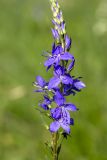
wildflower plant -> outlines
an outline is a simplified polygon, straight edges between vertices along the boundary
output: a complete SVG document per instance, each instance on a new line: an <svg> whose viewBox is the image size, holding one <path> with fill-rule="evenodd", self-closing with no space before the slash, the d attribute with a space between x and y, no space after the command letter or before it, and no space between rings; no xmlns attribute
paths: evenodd
<svg viewBox="0 0 107 160"><path fill-rule="evenodd" d="M70 95L74 96L76 93L81 91L81 89L85 87L85 84L81 81L80 77L76 78L72 75L72 71L74 67L75 63L75 59L73 55L73 54L70 53L70 49L72 44L72 42L71 38L67 35L66 30L66 26L65 22L63 18L62 12L58 3L58 0L50 0L52 13L53 15L52 24L53 22L53 28L51 29L54 40L52 47L51 54L47 52L44 56L46 57L46 59L44 63L44 67L45 65L47 72L51 67L53 70L53 75L48 82L44 80L41 76L37 76L34 85L36 88L35 92L40 92L43 96L43 101L39 102L39 106L38 110L52 120L50 124L47 128L50 132L52 136L52 141L50 146L49 144L53 158L53 160L58 160L58 158L60 151L62 143L62 139L67 137L71 133L70 128L71 125L74 125L74 120L71 116L71 112L75 112L79 109L72 103L66 101L66 97Z"/></svg>

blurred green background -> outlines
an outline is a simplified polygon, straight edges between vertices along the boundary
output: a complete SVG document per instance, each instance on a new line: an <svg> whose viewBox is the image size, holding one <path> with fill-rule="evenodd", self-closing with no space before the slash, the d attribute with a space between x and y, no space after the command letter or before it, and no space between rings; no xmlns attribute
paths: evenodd
<svg viewBox="0 0 107 160"><path fill-rule="evenodd" d="M34 88L32 83L37 75L41 75L48 80L51 75L51 71L47 74L43 65L44 59L41 55L44 51L51 50L51 45L53 41L50 28L52 27L51 21L52 15L50 9L49 0L0 0L0 160L50 160L49 154L45 148L44 142L49 139L49 133L43 127L44 119L34 108L37 104L42 95L33 93ZM81 93L79 93L74 97L69 97L69 101L73 102L80 109L78 113L73 114L75 121L75 125L72 129L72 136L63 142L62 153L59 160L107 160L107 0L60 0L60 2L63 12L64 17L66 21L68 34L72 37L73 41L72 46L71 53L74 53L76 60L75 70L72 72L77 76L82 76L87 86Z"/></svg>

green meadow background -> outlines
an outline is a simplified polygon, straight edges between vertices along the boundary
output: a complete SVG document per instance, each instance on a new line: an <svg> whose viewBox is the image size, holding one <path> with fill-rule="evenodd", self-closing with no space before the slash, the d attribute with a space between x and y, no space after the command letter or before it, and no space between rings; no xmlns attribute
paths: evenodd
<svg viewBox="0 0 107 160"><path fill-rule="evenodd" d="M41 75L47 80L51 77L52 73L51 72L47 73L43 65L45 59L41 54L45 51L51 51L51 46L53 41L50 28L52 27L51 20L52 16L50 8L49 0L0 0L0 160L51 160L48 152L45 146L44 142L50 139L49 132L44 129L45 119L36 111L34 106L38 106L38 102L41 98L41 95L33 92L34 88L32 83L37 75ZM67 99L75 104L80 110L76 113L71 114L75 120L75 125L71 128L72 133L68 140L64 140L61 154L59 160L107 160L107 0L59 0L63 11L64 18L66 21L68 34L71 35L73 41L72 46L71 53L73 53L76 59L76 64L72 75L82 76L87 87L81 92L73 97L71 96Z"/></svg>

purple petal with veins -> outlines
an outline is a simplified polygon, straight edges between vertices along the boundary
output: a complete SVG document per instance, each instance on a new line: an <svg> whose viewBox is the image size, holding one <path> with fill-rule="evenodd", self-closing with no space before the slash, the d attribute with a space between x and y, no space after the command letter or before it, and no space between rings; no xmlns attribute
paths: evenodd
<svg viewBox="0 0 107 160"><path fill-rule="evenodd" d="M64 104L65 100L64 96L58 91L55 93L54 100L58 106L60 106Z"/></svg>
<svg viewBox="0 0 107 160"><path fill-rule="evenodd" d="M52 77L54 78L51 78L48 85L48 89L56 88L59 84L60 83L60 79L56 77Z"/></svg>
<svg viewBox="0 0 107 160"><path fill-rule="evenodd" d="M45 61L44 65L48 67L52 65L55 61L55 58L54 57L50 57L49 59Z"/></svg>
<svg viewBox="0 0 107 160"><path fill-rule="evenodd" d="M57 131L60 127L60 123L56 121L55 121L51 123L50 126L50 131L53 132L57 132Z"/></svg>
<svg viewBox="0 0 107 160"><path fill-rule="evenodd" d="M60 78L63 84L72 84L73 83L73 79L68 75L63 75L65 76L61 76L61 78Z"/></svg>
<svg viewBox="0 0 107 160"><path fill-rule="evenodd" d="M78 110L74 104L68 103L64 105L65 109L66 109L70 111L77 111Z"/></svg>
<svg viewBox="0 0 107 160"><path fill-rule="evenodd" d="M62 54L60 59L63 60L73 60L74 58L74 56L68 52L64 52L66 53Z"/></svg>

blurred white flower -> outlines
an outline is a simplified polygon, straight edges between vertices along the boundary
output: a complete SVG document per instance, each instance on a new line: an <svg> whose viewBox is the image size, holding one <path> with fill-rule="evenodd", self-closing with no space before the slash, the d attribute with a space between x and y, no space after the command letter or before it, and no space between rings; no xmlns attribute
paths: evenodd
<svg viewBox="0 0 107 160"><path fill-rule="evenodd" d="M25 96L26 92L26 91L25 87L20 85L21 86L17 86L11 89L9 93L9 98L10 100L14 100L19 99Z"/></svg>
<svg viewBox="0 0 107 160"><path fill-rule="evenodd" d="M106 31L107 33L107 0L102 0L98 7L96 11L96 21L94 25L93 24L93 29L94 33L98 35L99 36L105 34Z"/></svg>

